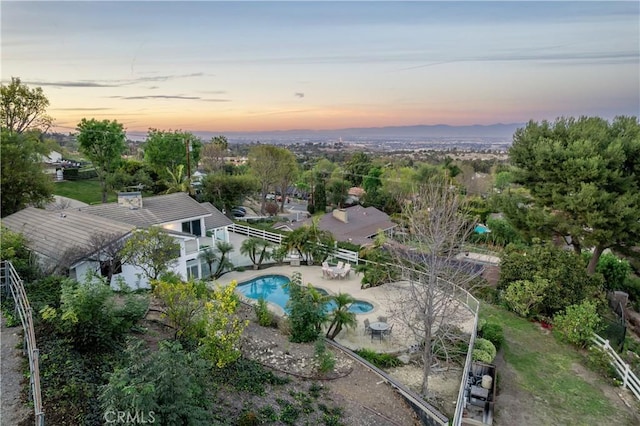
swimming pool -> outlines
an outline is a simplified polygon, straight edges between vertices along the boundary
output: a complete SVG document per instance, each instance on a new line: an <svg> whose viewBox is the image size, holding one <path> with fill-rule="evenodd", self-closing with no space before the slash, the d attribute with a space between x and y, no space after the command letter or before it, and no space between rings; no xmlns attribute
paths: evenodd
<svg viewBox="0 0 640 426"><path fill-rule="evenodd" d="M239 284L237 290L246 297L256 300L263 298L269 302L274 303L281 307L286 312L288 312L286 305L289 298L289 292L285 285L291 280L287 277L282 275L264 275ZM368 313L374 308L371 303L361 300L357 300L349 306L349 311L358 314ZM330 301L327 305L326 310L329 311L335 309L336 305L334 301ZM317 289L322 293L328 294L324 289Z"/></svg>
<svg viewBox="0 0 640 426"><path fill-rule="evenodd" d="M485 225L479 224L474 228L475 233L482 234L487 233L492 231L487 227Z"/></svg>

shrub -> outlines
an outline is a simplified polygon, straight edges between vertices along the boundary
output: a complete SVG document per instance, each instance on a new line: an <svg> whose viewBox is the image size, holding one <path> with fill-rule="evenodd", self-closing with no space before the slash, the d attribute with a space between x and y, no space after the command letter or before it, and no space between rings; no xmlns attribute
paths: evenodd
<svg viewBox="0 0 640 426"><path fill-rule="evenodd" d="M580 347L585 347L590 343L593 333L599 329L601 319L597 312L597 308L595 303L588 301L583 301L581 304L568 306L565 311L559 313L554 316L554 329L562 338L570 343Z"/></svg>
<svg viewBox="0 0 640 426"><path fill-rule="evenodd" d="M549 281L536 277L533 281L525 280L520 280L512 282L507 288L503 296L503 298L511 310L515 312L519 315L526 318L530 317L538 313L541 309L542 303L545 297L545 293L550 285Z"/></svg>
<svg viewBox="0 0 640 426"><path fill-rule="evenodd" d="M49 306L45 306L40 312L44 314L43 318L49 321L59 331L72 339L76 346L81 349L97 351L104 349L112 348L117 341L145 314L149 303L144 297L131 294L124 294L124 303L116 303L115 294L111 288L101 281L88 281L81 284L71 280L66 280L62 285L59 311Z"/></svg>
<svg viewBox="0 0 640 426"><path fill-rule="evenodd" d="M289 311L290 340L293 342L302 343L315 341L321 331L321 326L327 317L325 310L326 296L324 296L309 284L306 288L302 286L302 275L297 272L293 274L292 282L287 284L290 294L290 298L287 304Z"/></svg>
<svg viewBox="0 0 640 426"><path fill-rule="evenodd" d="M390 354L378 353L372 350L366 349L355 350L355 353L378 368L384 369L397 367L403 364L396 356Z"/></svg>
<svg viewBox="0 0 640 426"><path fill-rule="evenodd" d="M273 314L269 311L267 302L264 298L260 298L255 306L254 306L255 312L257 316L258 322L261 326L268 327L273 326L274 323L273 318Z"/></svg>
<svg viewBox="0 0 640 426"><path fill-rule="evenodd" d="M472 353L472 357L473 361L484 362L482 363L491 364L493 360L493 358L490 354L484 351L476 349L474 349Z"/></svg>
<svg viewBox="0 0 640 426"><path fill-rule="evenodd" d="M159 424L211 424L211 400L209 393L213 386L210 378L211 364L198 356L197 352L186 352L177 341L161 341L158 350L152 352L143 349L141 342L132 341L126 351L129 361L124 367L115 369L109 376L108 384L101 389L100 400L103 413L111 410L116 411L146 412L153 411Z"/></svg>
<svg viewBox="0 0 640 426"><path fill-rule="evenodd" d="M614 366L611 364L609 355L601 349L595 346L591 346L587 355L587 365L595 372L612 381L618 378L617 372Z"/></svg>
<svg viewBox="0 0 640 426"><path fill-rule="evenodd" d="M240 417L237 422L238 426L256 426L260 424L258 417L255 413L251 411L248 411L243 413Z"/></svg>
<svg viewBox="0 0 640 426"><path fill-rule="evenodd" d="M630 265L628 261L620 259L614 255L609 253L605 253L600 258L595 270L603 275L604 279L605 288L610 291L621 290L623 289L625 282L631 271Z"/></svg>
<svg viewBox="0 0 640 426"><path fill-rule="evenodd" d="M507 289L514 281L524 281L535 282L540 279L546 280L549 284L543 293L543 300L531 309L538 312L530 312L528 316L539 314L551 317L557 312L573 304L578 304L598 293L602 288L602 277L599 273L589 277L587 273L585 260L571 251L567 251L550 245L536 245L524 248L509 245L502 254L500 270L499 290Z"/></svg>
<svg viewBox="0 0 640 426"><path fill-rule="evenodd" d="M330 350L327 350L325 340L320 338L316 341L315 346L315 359L317 364L318 372L322 374L325 374L333 370L335 366L335 358L333 354Z"/></svg>
<svg viewBox="0 0 640 426"><path fill-rule="evenodd" d="M486 352L489 356L491 360L487 363L491 363L495 357L497 352L496 348L493 343L486 339L482 338L476 338L474 346L474 353L477 349L477 351Z"/></svg>
<svg viewBox="0 0 640 426"><path fill-rule="evenodd" d="M502 346L504 342L504 333L503 328L499 324L493 323L485 323L481 329L481 337L490 341L494 345L496 350L499 351Z"/></svg>

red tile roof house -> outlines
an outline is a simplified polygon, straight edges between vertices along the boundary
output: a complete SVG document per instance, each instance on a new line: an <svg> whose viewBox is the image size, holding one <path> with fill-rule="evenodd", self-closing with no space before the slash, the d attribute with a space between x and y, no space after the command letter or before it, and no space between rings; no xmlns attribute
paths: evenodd
<svg viewBox="0 0 640 426"><path fill-rule="evenodd" d="M388 235L392 235L396 224L392 222L387 214L373 207L364 207L360 205L342 209L336 209L322 216L319 222L318 226L321 230L330 231L337 241L349 242L354 244L365 245L372 244L376 235L381 231ZM303 221L296 222L286 225L290 230L294 230L302 226L311 224L312 219L307 219Z"/></svg>
<svg viewBox="0 0 640 426"><path fill-rule="evenodd" d="M171 269L186 279L190 277L199 278L204 277L206 264L197 256L205 246L213 247L216 240L229 241L228 227L233 222L209 203L199 203L184 192L143 198L139 192L119 193L118 202L88 206L79 208L51 211L29 207L2 219L2 224L12 231L23 234L27 240L27 246L37 257L44 270L54 271L59 264L68 264L70 276L81 282L90 271L101 272L101 259L96 258L95 253L87 253L92 247L92 240L96 234L107 234L115 241L126 238L137 229L143 229L155 226L162 228L180 244L180 254ZM132 288L147 288L149 284L139 269L131 265L123 264L120 270L112 279L111 285L117 285L116 279L121 278ZM75 259L69 259L69 254L80 254Z"/></svg>

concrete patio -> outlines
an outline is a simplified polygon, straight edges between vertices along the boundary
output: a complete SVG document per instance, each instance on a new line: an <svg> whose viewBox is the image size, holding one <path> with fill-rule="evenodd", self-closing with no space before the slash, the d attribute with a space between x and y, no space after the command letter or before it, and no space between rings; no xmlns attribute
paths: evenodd
<svg viewBox="0 0 640 426"><path fill-rule="evenodd" d="M309 283L316 287L324 289L330 294L347 293L356 299L371 303L375 307L370 312L356 315L358 323L356 329L345 329L337 336L336 341L353 350L365 348L381 352L393 353L407 351L409 347L417 343L416 339L405 325L391 317L388 307L392 301L389 292L393 287L386 285L361 290L361 275L352 270L347 279L329 279L323 277L321 266L299 266L280 265L276 266L268 266L258 270L249 269L243 272L233 271L224 275L216 281L224 286L234 280L240 284L261 276L275 274L291 277L294 272L300 272L305 285ZM378 316L386 316L389 324L394 326L391 335L386 335L383 339L373 338L364 332L364 320L368 318L371 323L378 321ZM473 325L473 315L465 309L461 309L457 321L463 330L470 330ZM282 309L277 305L269 304L273 311L283 315Z"/></svg>

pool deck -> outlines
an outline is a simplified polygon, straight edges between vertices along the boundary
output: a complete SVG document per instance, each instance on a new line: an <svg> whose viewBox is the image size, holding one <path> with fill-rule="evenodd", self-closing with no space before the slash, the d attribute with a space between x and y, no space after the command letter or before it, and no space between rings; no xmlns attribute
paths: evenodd
<svg viewBox="0 0 640 426"><path fill-rule="evenodd" d="M371 303L375 307L370 312L356 315L358 323L357 328L344 330L336 337L336 341L353 350L366 348L381 352L393 353L406 351L409 347L417 342L408 328L398 321L394 321L387 308L391 302L390 291L392 287L386 285L361 290L361 275L352 270L347 279L329 279L323 277L321 266L304 266L294 267L287 265L278 265L256 270L249 269L243 272L233 271L222 276L217 281L220 285L225 285L235 280L239 283L245 282L260 276L276 274L291 277L294 272L301 272L304 285L309 283L316 287L324 289L330 294L347 293L356 299ZM364 333L364 320L368 318L370 322L378 321L378 316L386 316L388 324L393 325L393 333L380 340ZM473 326L473 316L468 312L460 318L463 330ZM277 305L269 304L275 313L284 314L283 310Z"/></svg>

